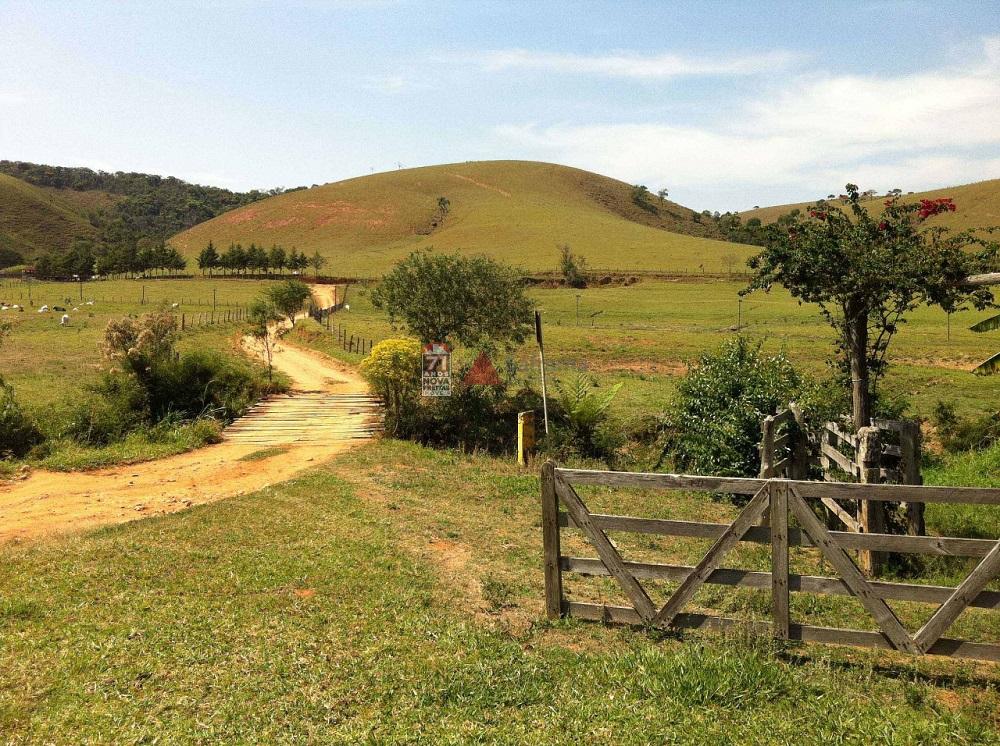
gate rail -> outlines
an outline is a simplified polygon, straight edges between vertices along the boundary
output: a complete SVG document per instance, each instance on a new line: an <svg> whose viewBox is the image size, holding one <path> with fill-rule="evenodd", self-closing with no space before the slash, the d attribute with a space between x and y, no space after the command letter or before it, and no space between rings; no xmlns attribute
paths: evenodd
<svg viewBox="0 0 1000 746"><path fill-rule="evenodd" d="M541 478L546 614L551 619L567 616L608 622L678 628L723 629L737 625L783 639L901 650L907 652L1000 661L1000 645L942 637L963 610L970 606L1000 611L1000 592L986 589L986 585L1000 574L1000 540L829 531L817 517L807 500L840 499L932 503L1000 504L1000 489L802 481L772 478L735 478L563 469L548 461L542 468ZM591 513L574 487L583 485L701 491L752 496L731 525ZM871 581L864 576L848 554L849 549L982 558L979 563L958 587ZM625 561L607 535L608 530L712 539L714 544L694 567ZM879 632L791 623L789 612L789 592L855 596L878 624ZM709 584L772 589L772 621L751 621L698 613L681 613L700 587ZM562 576L564 572L615 578L632 605L620 606L572 601L564 598ZM771 544L771 572L761 572L722 567L723 557L740 542ZM816 547L840 577L791 574L788 563L790 546ZM905 629L885 600L903 600L941 605L914 635ZM560 542L562 528L579 528L599 556L594 559L561 555ZM672 580L680 583L663 606L657 609L639 580ZM799 527L788 527L789 515L796 517ZM770 526L757 525L768 511Z"/></svg>

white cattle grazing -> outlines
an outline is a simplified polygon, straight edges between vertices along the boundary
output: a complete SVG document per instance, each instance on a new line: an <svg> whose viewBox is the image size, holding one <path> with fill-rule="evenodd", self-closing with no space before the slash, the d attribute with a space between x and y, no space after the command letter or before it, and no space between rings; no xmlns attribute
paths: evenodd
<svg viewBox="0 0 1000 746"><path fill-rule="evenodd" d="M174 303L170 306L173 308L177 308L179 307L179 303Z"/></svg>
<svg viewBox="0 0 1000 746"><path fill-rule="evenodd" d="M346 311L350 311L350 305L345 303L344 308Z"/></svg>
<svg viewBox="0 0 1000 746"><path fill-rule="evenodd" d="M40 313L45 313L49 311L49 307L48 305L44 305L37 311Z"/></svg>
<svg viewBox="0 0 1000 746"><path fill-rule="evenodd" d="M90 306L94 305L94 301L88 301L84 304Z"/></svg>
<svg viewBox="0 0 1000 746"><path fill-rule="evenodd" d="M69 315L65 314L61 317L60 325L64 326L69 324L70 319Z"/></svg>
<svg viewBox="0 0 1000 746"><path fill-rule="evenodd" d="M79 310L79 308L77 307L75 307L71 310L74 312L78 312Z"/></svg>

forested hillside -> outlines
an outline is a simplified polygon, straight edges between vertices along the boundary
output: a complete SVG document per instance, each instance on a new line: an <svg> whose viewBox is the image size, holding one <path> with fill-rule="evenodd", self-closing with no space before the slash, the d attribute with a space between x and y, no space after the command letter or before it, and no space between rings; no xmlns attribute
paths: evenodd
<svg viewBox="0 0 1000 746"><path fill-rule="evenodd" d="M6 243L26 259L37 263L45 274L73 274L105 256L104 270L131 270L136 268L134 259L145 249L148 256L151 252L150 245L159 245L168 237L229 210L281 193L281 189L240 193L221 188L197 185L172 177L130 172L111 173L78 167L51 166L17 161L0 160L0 172L37 189L35 194L47 194L70 227L56 232L39 230L32 233L33 240L22 240L19 234ZM37 211L27 214L22 208L24 201L3 200L0 207L9 222L30 226ZM10 194L24 192L10 187Z"/></svg>

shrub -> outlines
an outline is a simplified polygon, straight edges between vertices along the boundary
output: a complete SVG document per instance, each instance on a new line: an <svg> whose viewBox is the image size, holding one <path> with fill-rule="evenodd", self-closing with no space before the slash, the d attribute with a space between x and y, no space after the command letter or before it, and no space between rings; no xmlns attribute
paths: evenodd
<svg viewBox="0 0 1000 746"><path fill-rule="evenodd" d="M951 453L977 449L986 449L1000 440L1000 413L996 412L975 418L960 418L955 411L953 404L939 401L934 409L932 420L943 448Z"/></svg>
<svg viewBox="0 0 1000 746"><path fill-rule="evenodd" d="M41 442L42 434L29 416L25 413L16 399L13 388L0 379L0 458L12 456L19 457L25 455L32 447Z"/></svg>
<svg viewBox="0 0 1000 746"><path fill-rule="evenodd" d="M557 392L555 418L566 429L556 437L557 450L564 450L568 447L586 457L610 459L620 444L620 438L615 437L613 431L602 428L608 419L608 409L622 387L621 382L604 391L597 390L597 381L583 372L570 379L557 381L555 385Z"/></svg>
<svg viewBox="0 0 1000 746"><path fill-rule="evenodd" d="M420 389L421 347L417 341L410 339L386 339L375 345L361 364L361 372L375 393L383 400L386 410L386 432L395 435L406 430L418 404Z"/></svg>
<svg viewBox="0 0 1000 746"><path fill-rule="evenodd" d="M803 388L802 378L784 355L768 356L761 353L760 347L741 336L725 341L717 351L705 354L680 382L676 399L666 418L668 433L666 451L672 455L676 468L692 473L725 476L755 476L759 471L758 445L762 419L797 398Z"/></svg>
<svg viewBox="0 0 1000 746"><path fill-rule="evenodd" d="M129 433L151 423L148 398L145 388L132 376L117 371L105 373L99 382L89 387L88 395L72 408L66 425L61 435L87 445L106 445L121 440Z"/></svg>

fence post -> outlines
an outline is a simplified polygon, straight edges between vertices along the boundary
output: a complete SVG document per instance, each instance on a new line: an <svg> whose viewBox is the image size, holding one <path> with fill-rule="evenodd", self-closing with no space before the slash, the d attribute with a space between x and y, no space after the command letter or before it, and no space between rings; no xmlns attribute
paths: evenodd
<svg viewBox="0 0 1000 746"><path fill-rule="evenodd" d="M561 569L559 564L560 550L560 531L558 523L558 499L555 489L555 463L546 460L541 469L541 497L545 587L545 601L547 618L551 620L560 619L562 612L562 592Z"/></svg>
<svg viewBox="0 0 1000 746"><path fill-rule="evenodd" d="M787 502L788 488L784 482L769 481L768 485L772 554L771 572L772 578L772 601L773 635L779 639L789 639L789 607L788 506Z"/></svg>
<svg viewBox="0 0 1000 746"><path fill-rule="evenodd" d="M858 440L857 459L859 470L859 482L874 484L880 482L881 450L878 427L863 427L858 430L857 435ZM882 501L860 500L858 518L863 533L885 533L885 505ZM877 575L881 569L882 553L869 550L860 550L858 556L860 569L871 577Z"/></svg>
<svg viewBox="0 0 1000 746"><path fill-rule="evenodd" d="M921 452L920 432L918 422L907 420L902 422L902 426L899 433L901 456L900 470L903 484L921 485L923 482L920 470ZM907 534L917 536L922 536L926 534L924 515L925 504L921 502L908 502L903 504L907 525Z"/></svg>
<svg viewBox="0 0 1000 746"><path fill-rule="evenodd" d="M766 479L773 476L774 455L774 416L768 415L762 422L761 428L762 434L760 446L760 469L759 478Z"/></svg>
<svg viewBox="0 0 1000 746"><path fill-rule="evenodd" d="M790 471L791 478L799 480L805 480L809 478L809 456L807 442L807 431L805 419L802 410L795 402L791 402L788 406L794 417L796 425L796 431L791 451L792 457L792 467Z"/></svg>

